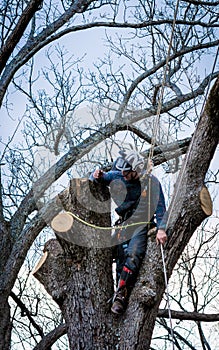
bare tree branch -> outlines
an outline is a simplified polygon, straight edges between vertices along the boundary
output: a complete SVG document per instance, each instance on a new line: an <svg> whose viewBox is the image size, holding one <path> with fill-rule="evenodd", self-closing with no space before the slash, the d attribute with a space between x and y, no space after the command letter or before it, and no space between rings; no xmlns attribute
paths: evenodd
<svg viewBox="0 0 219 350"><path fill-rule="evenodd" d="M171 312L171 317L174 319L183 320L187 320L203 322L215 322L219 321L219 314L208 314L196 312L190 312L180 311L170 310ZM158 313L158 317L160 318L164 317L165 318L169 318L169 315L168 310L164 309L159 309Z"/></svg>
<svg viewBox="0 0 219 350"><path fill-rule="evenodd" d="M43 339L35 346L33 350L43 350L47 349L53 345L57 340L65 334L66 334L66 324L62 324L60 325L52 331L43 337Z"/></svg>
<svg viewBox="0 0 219 350"><path fill-rule="evenodd" d="M5 67L5 71L2 75L0 82L0 107L1 105L7 88L11 81L13 77L20 67L24 65L32 57L44 47L58 38L55 36L50 37L49 35L54 32L54 27L57 29L64 24L62 20L60 24L58 21L57 27L50 24L51 30L47 30L38 35L37 40L35 38L34 42L27 43L20 51L12 61ZM131 86L127 92L126 97L123 103L121 104L119 113L123 112L124 108L128 101L132 93L135 88L136 84L138 84L147 77L161 68L166 64L166 58L157 65L150 70L138 77L137 79ZM169 61L170 62L175 59L188 53L216 46L219 44L219 40L216 41L199 44L195 46L189 47L184 48L178 52L170 56ZM65 17L64 22L67 20ZM70 17L73 15L72 12ZM60 34L57 35L60 37Z"/></svg>
<svg viewBox="0 0 219 350"><path fill-rule="evenodd" d="M188 0L183 0L184 2L189 3L200 6L204 5L209 6L215 6L219 5L219 2L217 1L214 2L204 1Z"/></svg>
<svg viewBox="0 0 219 350"><path fill-rule="evenodd" d="M0 54L0 75L3 70L9 58L17 44L20 40L23 35L23 34L29 23L33 17L36 11L38 11L40 7L42 4L43 0L31 0L21 15L18 22L16 26L11 33L6 42L1 49Z"/></svg>
<svg viewBox="0 0 219 350"><path fill-rule="evenodd" d="M37 331L41 337L44 337L44 333L42 327L34 320L33 316L29 310L19 297L12 291L11 291L10 295L13 300L14 300L21 310L23 315L27 317L31 324Z"/></svg>

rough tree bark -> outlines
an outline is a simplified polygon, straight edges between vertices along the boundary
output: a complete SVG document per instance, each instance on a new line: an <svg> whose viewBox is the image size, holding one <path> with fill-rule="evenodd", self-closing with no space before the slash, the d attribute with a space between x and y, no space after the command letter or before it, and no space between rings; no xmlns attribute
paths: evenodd
<svg viewBox="0 0 219 350"><path fill-rule="evenodd" d="M200 193L203 188L205 176L219 140L219 77L212 89L205 108L192 139L187 155L186 167L181 169L176 187L176 193L170 206L169 225L171 235L165 250L168 276L169 278L176 263L193 234L196 229L207 216L202 209L200 201ZM161 258L159 248L149 239L148 250L142 268L139 281L132 296L130 306L125 317L124 322L128 318L132 319L134 327L123 327L121 338L125 342L128 337L127 346L129 343L129 349L149 349L155 321L158 310L164 291L164 285L160 270L161 266ZM150 303L151 290L154 291L154 304L152 308L148 307ZM137 323L140 327L135 327Z"/></svg>
<svg viewBox="0 0 219 350"><path fill-rule="evenodd" d="M20 269L24 261L30 247L38 235L43 229L63 208L63 206L59 198L55 198L51 200L42 208L39 206L37 214L31 221L31 222L23 227L29 211L31 208L35 208L35 203L38 198L46 189L54 178L53 172L57 170L53 170L48 172L43 179L41 178L42 183L38 181L34 186L38 190L31 190L26 196L9 223L4 219L2 211L0 214L0 225L1 229L0 240L1 262L0 277L0 294L1 298L0 311L0 323L1 327L0 336L0 349L5 350L10 348L11 328L8 299ZM73 151L66 155L57 166L57 169L62 168L61 172L56 173L58 178L69 166L69 161L73 164L76 158L77 151ZM155 164L161 164L164 160L159 149L155 148L154 157ZM97 141L97 134L96 132L92 141L85 140L83 144L88 145L88 148L93 147ZM170 145L170 149L168 152L171 160L171 153L181 145ZM104 136L101 129L101 139L108 136L109 130L108 127ZM183 153L187 146L188 140L183 140ZM62 195L60 193L60 198L67 197L64 190ZM96 217L96 222L100 222L102 217ZM45 344L46 340L42 338L41 344ZM83 146L81 152L78 156L83 156ZM44 345L38 344L40 348L44 349ZM97 205L102 208L102 202ZM49 343L50 336L48 334L47 338ZM115 133L115 128L110 132ZM167 151L165 148L165 155L167 155ZM53 332L53 343L55 336Z"/></svg>
<svg viewBox="0 0 219 350"><path fill-rule="evenodd" d="M97 248L103 246L102 236L106 239L105 231L99 232L75 222L73 232L66 233L71 237L75 236L73 244L57 235L57 241L49 241L45 249L49 252L48 258L36 275L57 302L62 311L67 324L68 334L71 349L115 349L116 343L119 349L149 350L151 339L158 310L165 288L161 259L160 248L155 242L155 237L149 237L147 252L141 268L138 280L131 296L128 308L123 316L116 320L110 315L108 300L112 294L113 289L112 270L111 272L112 257L110 248ZM171 235L165 249L167 271L170 276L176 263L195 230L207 216L201 207L200 193L204 185L205 176L218 143L219 131L219 78L212 89L205 108L193 137L187 154L186 167L182 167L176 187L176 192L169 210L169 227ZM69 189L61 199L65 210L75 212L89 221L101 225L109 225L110 221L109 215L96 213L97 208L89 206L92 191L89 190L88 181L79 181L79 188L76 181L71 182ZM108 197L102 196L102 206L106 205L105 213L109 213L108 203ZM99 189L96 194L103 194Z"/></svg>
<svg viewBox="0 0 219 350"><path fill-rule="evenodd" d="M67 332L71 349L104 349L108 348L112 349L116 341L114 331L113 320L110 314L110 304L106 302L111 298L113 291L112 262L112 251L110 247L110 231L98 230L88 227L75 220L71 231L61 234L57 234L57 240L50 240L46 245L44 251L48 251L48 256L45 262L42 266L34 275L42 282L49 293L57 303L61 309L67 325ZM78 215L88 222L101 226L110 226L110 207L109 194L106 189L95 188L89 183L87 179L77 179L70 182L69 190L63 193L59 198L65 210L70 211ZM101 208L102 213L98 214ZM96 194L96 198L92 197Z"/></svg>
<svg viewBox="0 0 219 350"><path fill-rule="evenodd" d="M11 334L12 324L10 318L10 307L8 301L8 294L3 292L0 287L1 292L0 295L0 349L8 349L10 345ZM2 256L0 260L1 262L0 267L0 271L3 271L6 262L10 253L12 245L12 243L10 239L9 230L9 226L5 221L1 221L0 224L0 239L1 237L0 244L1 254Z"/></svg>

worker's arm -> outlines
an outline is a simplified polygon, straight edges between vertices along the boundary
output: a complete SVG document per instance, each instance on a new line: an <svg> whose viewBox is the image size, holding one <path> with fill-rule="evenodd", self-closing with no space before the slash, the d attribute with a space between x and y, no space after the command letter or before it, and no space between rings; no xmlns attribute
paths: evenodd
<svg viewBox="0 0 219 350"><path fill-rule="evenodd" d="M165 244L167 240L166 228L167 218L167 213L166 209L165 200L162 188L160 182L156 179L157 180L156 187L157 196L155 196L157 203L156 211L157 231L156 240L157 244Z"/></svg>
<svg viewBox="0 0 219 350"><path fill-rule="evenodd" d="M104 171L100 169L97 169L90 175L89 180L95 182L100 182L106 185L107 186L109 186L110 182L115 179L115 175L113 171L105 172Z"/></svg>

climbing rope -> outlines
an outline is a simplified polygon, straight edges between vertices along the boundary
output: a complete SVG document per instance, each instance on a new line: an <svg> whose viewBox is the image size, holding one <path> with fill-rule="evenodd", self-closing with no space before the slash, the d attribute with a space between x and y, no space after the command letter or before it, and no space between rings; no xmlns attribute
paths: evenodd
<svg viewBox="0 0 219 350"><path fill-rule="evenodd" d="M168 227L170 218L177 198L184 174L188 161L193 145L195 137L194 136L196 132L196 130L195 130L191 143L190 143L186 157L185 157L181 173L179 177L179 181L177 181L177 185L175 189L175 194L174 194L172 203L170 208L166 226ZM168 283L166 267L165 262L164 252L162 244L160 246L162 258L164 274L166 292L168 311L170 326L171 335L173 347L173 350L175 349L174 342L174 336L172 323L172 319L170 305L170 301L168 287ZM218 47L211 74L209 78L208 84L206 92L201 111L201 115L202 114L204 109L204 105L206 101L208 92L210 87L211 78L213 74L216 64L219 53L219 45ZM178 4L179 2L178 0L177 7L178 9ZM153 149L151 153L152 155L153 153ZM158 110L160 111L161 106Z"/></svg>
<svg viewBox="0 0 219 350"><path fill-rule="evenodd" d="M166 226L168 227L170 218L177 198L184 174L188 161L193 145L194 141L194 134L188 150L188 151L184 161L181 173L179 177L179 180L175 189L175 194L174 194L172 203L170 208ZM163 265L165 284L167 301L168 311L169 320L170 324L170 329L173 347L173 350L175 349L174 342L174 337L172 321L171 310L170 305L170 301L168 287L168 283L166 267L165 260L164 252L162 244L160 244ZM218 47L211 74L209 78L208 87L207 86L206 97L209 90L211 79L212 76L215 68L219 52L219 45ZM206 98L205 96L201 111L201 115L203 112L204 106L205 100L206 102ZM195 133L194 133L195 135L196 131L195 129Z"/></svg>
<svg viewBox="0 0 219 350"><path fill-rule="evenodd" d="M165 285L167 301L168 310L168 314L170 325L171 339L172 337L173 350L175 349L174 342L174 337L172 321L172 317L171 313L170 302L168 286L168 281L166 268L165 259L164 253L163 246L164 245L160 244L161 253L162 257L163 269L164 273Z"/></svg>
<svg viewBox="0 0 219 350"><path fill-rule="evenodd" d="M164 88L166 81L168 66L170 58L170 52L172 45L173 38L176 21L177 14L180 0L178 0L176 5L173 23L171 36L168 50L164 72L164 75L162 83L161 92L159 97L157 113L154 125L153 136L152 136L150 152L149 151L148 163L152 160L158 131L162 106L164 92ZM104 230L121 229L138 225L145 225L150 223L148 222L140 222L123 225L104 227L93 224L86 221L82 219L75 214L71 212L65 212L70 215L78 221L82 223L87 226L97 229ZM173 350L175 349L174 344L174 336L172 322L169 293L168 288L168 283L166 267L165 262L164 252L162 244L160 244L163 265L165 284L167 300L169 319L170 323L171 335L173 343ZM192 144L191 142L188 152L184 166L181 173L180 184L181 184L182 177L188 160L189 153L191 152ZM168 226L170 214L166 225ZM180 186L178 186L177 195ZM173 207L172 205L171 212L172 212ZM175 196L174 200L177 198Z"/></svg>
<svg viewBox="0 0 219 350"><path fill-rule="evenodd" d="M157 114L155 120L153 134L151 142L151 145L149 153L147 169L148 170L151 162L152 162L153 155L157 137L158 130L160 122L160 116L162 107L164 91L164 87L166 83L167 74L168 66L170 58L170 53L172 45L175 28L176 21L179 5L180 0L177 0L177 1L174 14L174 19L173 19L171 35L169 43L165 66L164 70L164 74L162 82L161 91L158 102ZM173 350L175 349L174 342L174 336L172 322L171 312L169 299L168 283L165 263L163 247L161 243L160 245L161 251L163 264L164 276L165 281L166 293L168 304L167 303L168 308L168 312L171 332L172 342L173 346ZM149 203L149 211L150 209L150 201Z"/></svg>
<svg viewBox="0 0 219 350"><path fill-rule="evenodd" d="M165 66L164 69L164 74L161 87L161 91L158 102L157 114L156 115L152 137L150 150L149 155L149 160L152 160L154 151L154 147L155 147L158 129L159 128L160 116L162 107L164 91L164 86L165 88L167 74L168 66L170 58L170 53L172 45L175 28L176 21L179 5L180 0L177 0L177 3L175 8L174 17L172 25L171 37L170 38L168 49Z"/></svg>

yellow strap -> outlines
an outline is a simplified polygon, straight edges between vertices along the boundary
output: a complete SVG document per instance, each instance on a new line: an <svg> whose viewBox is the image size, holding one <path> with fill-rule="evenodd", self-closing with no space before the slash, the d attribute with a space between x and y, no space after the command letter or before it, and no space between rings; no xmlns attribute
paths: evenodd
<svg viewBox="0 0 219 350"><path fill-rule="evenodd" d="M87 222L79 217L75 214L71 212L67 211L69 212L65 212L70 215L78 221L88 226L96 229L107 230L117 229L121 229L129 227L131 227L139 225L143 225L150 224L150 222L142 221L143 222L138 222L124 225L116 226L105 227L94 225L96 224L92 224L88 222Z"/></svg>

